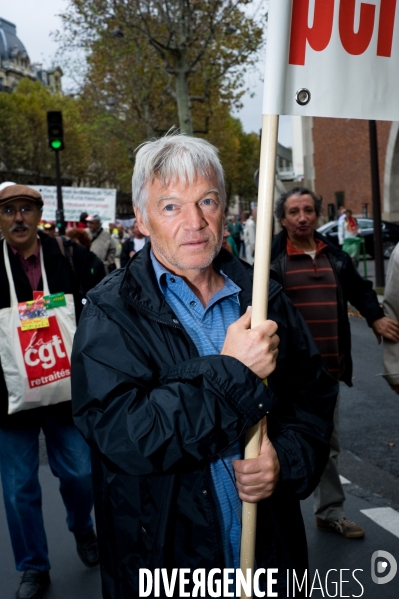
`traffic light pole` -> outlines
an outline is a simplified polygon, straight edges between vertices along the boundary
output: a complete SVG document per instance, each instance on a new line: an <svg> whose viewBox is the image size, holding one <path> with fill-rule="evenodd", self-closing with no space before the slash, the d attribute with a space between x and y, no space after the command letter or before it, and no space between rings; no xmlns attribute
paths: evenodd
<svg viewBox="0 0 399 599"><path fill-rule="evenodd" d="M59 234L63 235L65 232L65 224L62 193L61 180L60 166L59 151L64 149L63 131L62 112L60 111L47 111L47 122L48 130L49 146L55 153L56 175L57 199L56 224Z"/></svg>
<svg viewBox="0 0 399 599"><path fill-rule="evenodd" d="M57 200L56 223L60 236L65 234L65 225L63 204L62 191L61 180L59 150L54 150L55 155L56 171Z"/></svg>

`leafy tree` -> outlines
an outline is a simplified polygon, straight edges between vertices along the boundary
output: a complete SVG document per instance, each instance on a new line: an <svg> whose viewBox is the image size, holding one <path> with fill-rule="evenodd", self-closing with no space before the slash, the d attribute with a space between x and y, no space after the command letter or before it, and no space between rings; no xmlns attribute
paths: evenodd
<svg viewBox="0 0 399 599"><path fill-rule="evenodd" d="M62 175L65 182L84 177L89 165L90 158L87 154L87 136L83 127L79 125L80 115L79 101L66 97L61 94L52 94L38 82L33 82L28 79L22 79L12 94L0 93L0 158L6 178L22 182L30 182L36 184L43 184L54 178L54 156L48 146L47 123L47 110L61 110L63 113L65 148L61 156Z"/></svg>
<svg viewBox="0 0 399 599"><path fill-rule="evenodd" d="M211 120L207 139L219 149L219 153L225 172L227 200L230 205L236 195L248 203L256 198L256 188L254 182L254 174L259 165L260 144L258 136L253 133L248 134L243 131L241 120L232 117L224 106L220 105L218 110L214 113Z"/></svg>
<svg viewBox="0 0 399 599"><path fill-rule="evenodd" d="M205 137L219 148L226 175L228 198L238 195L252 201L254 194L253 173L258 164L259 149L257 136L244 134L240 121L231 117L231 109L238 106L243 92L243 74L247 65L252 64L261 45L262 16L257 24L242 12L244 5L252 3L244 0L170 0L163 2L128 0L70 0L70 7L64 16L66 28L63 44L78 43L85 47L87 62L86 77L76 97L52 94L39 83L23 79L13 94L0 94L0 161L5 178L27 183L50 184L54 182L54 157L47 144L46 111L62 109L65 135L65 149L60 156L63 183L98 187L111 185L130 198L131 176L136 147L146 139L162 134L179 124L182 132L194 132Z"/></svg>
<svg viewBox="0 0 399 599"><path fill-rule="evenodd" d="M0 93L0 164L6 180L10 180L14 178L14 174L19 170L24 162L25 158L32 150L32 144L28 124L20 110L19 106L12 94Z"/></svg>
<svg viewBox="0 0 399 599"><path fill-rule="evenodd" d="M66 48L73 44L83 47L87 53L89 66L87 81L93 88L101 80L101 89L96 100L104 104L111 103L121 110L135 115L139 127L144 125L147 136L153 132L169 129L171 122L177 123L183 133L192 134L197 130L205 131L214 104L221 101L230 107L238 105L244 91L243 76L245 69L256 61L262 44L265 15L258 12L257 19L249 17L243 10L252 0L70 0L69 8L62 16L66 33L60 36ZM199 104L203 107L198 111L193 108Z"/></svg>
<svg viewBox="0 0 399 599"><path fill-rule="evenodd" d="M12 94L0 93L0 162L4 179L33 184L53 184L55 179L55 164L53 152L48 148L47 119L47 110L61 110L63 114L65 149L60 155L62 184L73 184L97 187L112 185L120 189L129 190L132 165L124 144L110 133L110 119L109 114L95 111L88 100L80 97L74 98L58 94L52 94L38 82L22 79Z"/></svg>

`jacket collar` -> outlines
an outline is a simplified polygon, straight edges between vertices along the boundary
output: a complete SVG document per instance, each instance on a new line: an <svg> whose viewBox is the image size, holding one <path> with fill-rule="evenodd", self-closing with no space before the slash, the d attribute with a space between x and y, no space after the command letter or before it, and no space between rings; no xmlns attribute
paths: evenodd
<svg viewBox="0 0 399 599"><path fill-rule="evenodd" d="M282 254L286 252L286 243L288 236L285 228L283 228L281 232L274 238L272 245L272 253L271 260L273 261ZM318 232L319 231L314 231L314 237L316 241L319 240L323 242L327 252L336 256L338 259L343 252L338 248L325 237Z"/></svg>
<svg viewBox="0 0 399 599"><path fill-rule="evenodd" d="M286 243L286 247L287 255L290 256L299 255L303 255L307 253L293 245L288 236L287 235ZM318 256L327 245L326 244L322 239L315 238L316 248L316 256Z"/></svg>
<svg viewBox="0 0 399 599"><path fill-rule="evenodd" d="M98 238L101 234L103 232L103 228L101 226L99 229L92 233L92 237L91 240L92 242Z"/></svg>
<svg viewBox="0 0 399 599"><path fill-rule="evenodd" d="M174 316L172 310L166 302L157 282L150 255L151 244L147 243L142 250L134 255L127 265L119 290L120 295L127 301L141 312L160 320L170 322L170 318ZM222 248L220 252L214 261L214 265L217 270L221 270L242 289L239 295L241 313L244 313L248 305L252 304L252 288L253 270L248 264L236 258L233 254ZM269 300L280 291L281 287L278 283L270 280Z"/></svg>

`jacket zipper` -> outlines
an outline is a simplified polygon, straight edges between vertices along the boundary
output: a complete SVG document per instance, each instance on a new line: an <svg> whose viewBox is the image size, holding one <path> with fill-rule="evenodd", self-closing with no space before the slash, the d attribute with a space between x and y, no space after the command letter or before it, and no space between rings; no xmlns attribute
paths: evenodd
<svg viewBox="0 0 399 599"><path fill-rule="evenodd" d="M200 357L197 349L190 336L186 332L176 317L175 317L179 324L172 324L158 319L149 314L144 310L140 308L135 304L132 303L126 298L129 304L136 309L139 313L157 323L163 325L172 327L182 331L185 337L189 342L190 346L195 350L196 357ZM218 520L218 516L216 508L215 499L210 504L210 508L212 513L215 533L218 543L218 548L219 558L223 568L225 566L222 541L220 528L217 524ZM204 467L204 477L206 481L206 492L213 494L213 491L210 487L209 481L210 477L209 470L209 465ZM226 464L224 464L225 468L228 470ZM228 447L232 444L231 442ZM231 477L229 470L228 472ZM217 456L221 459L219 455Z"/></svg>

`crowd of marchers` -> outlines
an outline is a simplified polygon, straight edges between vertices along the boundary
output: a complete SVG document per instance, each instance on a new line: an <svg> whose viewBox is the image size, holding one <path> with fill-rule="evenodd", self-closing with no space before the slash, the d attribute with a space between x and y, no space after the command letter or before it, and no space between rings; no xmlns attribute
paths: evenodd
<svg viewBox="0 0 399 599"><path fill-rule="evenodd" d="M134 221L103 224L100 215L86 213L61 236L54 225L42 221L43 200L39 192L23 185L9 184L0 187L0 368L0 469L6 515L16 568L22 575L16 599L40 599L50 583L50 564L40 498L38 438L44 432L50 468L59 481L70 532L75 536L77 554L87 567L101 566L103 599L130 599L139 596L139 570L240 568L241 502L257 503L255 567L278 570L275 592L287 597L286 569L304 573L308 567L306 538L299 501L314 493L315 527L351 540L366 533L344 510L345 495L339 477L339 382L353 385L348 301L358 309L384 348L387 381L398 394L399 362L398 249L392 253L383 308L370 282L359 276L351 256L316 231L323 201L313 191L298 187L277 199L274 212L281 229L272 243L267 320L251 328L253 262L262 258L255 253L256 221L250 213L227 216L223 169L215 148L206 141L183 135L171 135L142 144L137 153L133 177ZM258 422L262 430L258 458L244 459L245 432ZM355 224L349 210L344 228L355 233ZM267 577L259 576L259 590L267 590ZM90 515L94 503L95 525Z"/></svg>

